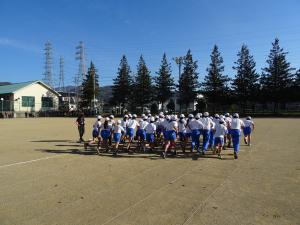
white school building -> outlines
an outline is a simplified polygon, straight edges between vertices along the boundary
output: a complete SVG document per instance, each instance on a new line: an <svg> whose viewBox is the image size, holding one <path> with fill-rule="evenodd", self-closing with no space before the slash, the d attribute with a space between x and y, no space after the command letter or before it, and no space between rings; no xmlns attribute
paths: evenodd
<svg viewBox="0 0 300 225"><path fill-rule="evenodd" d="M6 85L0 86L0 97L1 103L0 101L1 112L8 112L23 113L27 112L28 113L32 113L41 111L58 110L59 102L59 98L60 94L50 87L41 81L28 81L30 82L25 82Z"/></svg>

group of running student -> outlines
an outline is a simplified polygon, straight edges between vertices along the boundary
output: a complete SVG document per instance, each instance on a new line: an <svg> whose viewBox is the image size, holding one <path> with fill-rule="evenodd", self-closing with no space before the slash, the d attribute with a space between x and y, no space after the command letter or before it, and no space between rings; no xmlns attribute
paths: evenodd
<svg viewBox="0 0 300 225"><path fill-rule="evenodd" d="M181 148L184 154L191 139L191 153L195 150L197 154L205 155L207 150L210 149L221 158L221 151L227 147L233 146L234 152L234 158L237 159L240 146L240 141L241 131L243 131L245 144L251 146L251 133L254 129L254 123L249 115L245 120L241 120L238 113L221 115L216 114L210 118L208 111L204 113L190 114L186 117L183 113L178 117L175 115L165 115L161 113L155 116L142 114L139 120L136 114L126 114L122 120L115 120L113 115L105 118L98 116L96 121L93 126L93 142L97 141L97 151L100 155L100 145L102 145L107 151L114 141L114 147L113 154L117 156L120 142L125 144L128 153L134 153L131 149L131 145L134 139L137 140L138 147L143 151L153 152L155 146L162 145L163 147L162 157L166 158L169 152L174 149L173 154L177 154L176 149L176 139L180 142ZM200 139L201 135L203 141L200 147Z"/></svg>

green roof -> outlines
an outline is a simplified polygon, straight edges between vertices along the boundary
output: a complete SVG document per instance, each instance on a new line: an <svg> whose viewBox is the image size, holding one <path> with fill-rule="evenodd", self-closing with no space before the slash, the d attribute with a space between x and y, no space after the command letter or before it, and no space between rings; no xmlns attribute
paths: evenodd
<svg viewBox="0 0 300 225"><path fill-rule="evenodd" d="M13 84L0 86L0 94L7 94L16 92L16 91L29 85L36 82L37 81L30 81L28 82L17 83Z"/></svg>

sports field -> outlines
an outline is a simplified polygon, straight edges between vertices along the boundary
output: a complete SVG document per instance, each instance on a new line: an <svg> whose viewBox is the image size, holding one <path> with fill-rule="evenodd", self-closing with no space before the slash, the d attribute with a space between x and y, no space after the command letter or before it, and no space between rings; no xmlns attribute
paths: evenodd
<svg viewBox="0 0 300 225"><path fill-rule="evenodd" d="M140 225L152 224L156 225L183 224L205 225L209 224L232 225L269 224L292 225L300 224L300 119L254 119L256 127L251 148L242 144L238 160L233 160L232 150L225 150L222 161L211 154L193 161L190 157L182 157L163 159L154 155L141 154L130 155L122 153L120 157L114 158L107 155L99 156L90 151L84 151L81 144L76 143L78 136L74 119L64 118L33 118L24 119L0 120L0 225L21 225L25 224L40 225L48 224L67 225L135 224ZM85 139L90 138L93 119L87 119Z"/></svg>

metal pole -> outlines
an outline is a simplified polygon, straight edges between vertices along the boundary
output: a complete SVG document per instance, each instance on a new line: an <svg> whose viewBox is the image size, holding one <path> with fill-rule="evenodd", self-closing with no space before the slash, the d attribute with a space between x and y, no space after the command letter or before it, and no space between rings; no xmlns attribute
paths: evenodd
<svg viewBox="0 0 300 225"><path fill-rule="evenodd" d="M93 78L93 102L94 100L93 108L94 112L95 110L95 73L93 76L94 80Z"/></svg>
<svg viewBox="0 0 300 225"><path fill-rule="evenodd" d="M1 113L3 116L4 119L3 110L3 102L4 100L5 99L1 98Z"/></svg>
<svg viewBox="0 0 300 225"><path fill-rule="evenodd" d="M181 71L182 57L180 57L179 60L179 82L178 80L179 84L179 93L180 95L181 86L180 85ZM182 113L182 105L181 100L179 103L181 104L179 104L180 108L179 111L180 109L180 113Z"/></svg>

